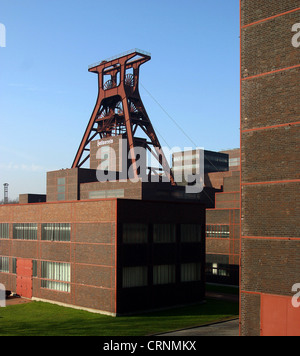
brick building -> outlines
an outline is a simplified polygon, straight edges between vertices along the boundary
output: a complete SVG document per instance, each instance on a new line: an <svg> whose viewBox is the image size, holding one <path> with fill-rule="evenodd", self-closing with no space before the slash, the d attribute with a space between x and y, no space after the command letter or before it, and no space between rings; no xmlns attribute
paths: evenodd
<svg viewBox="0 0 300 356"><path fill-rule="evenodd" d="M204 168L204 190L199 198L206 203L207 208L206 213L206 282L239 285L240 245L240 148L220 152L204 151L204 158L203 162ZM186 166L191 169L194 174L198 169L199 162L196 161L196 150L179 152L173 154L172 159L175 179L178 177L182 185L187 184L182 178Z"/></svg>
<svg viewBox="0 0 300 356"><path fill-rule="evenodd" d="M47 196L23 194L19 196L21 204L0 206L0 281L6 288L24 297L58 303L69 306L113 315L117 315L202 301L205 293L205 206L186 194L185 187L172 187L170 183L121 180L98 182L95 169L78 168L47 172ZM90 165L95 165L96 150L92 151ZM115 143L101 140L97 142L104 147ZM91 141L91 145L97 147L97 143Z"/></svg>
<svg viewBox="0 0 300 356"><path fill-rule="evenodd" d="M241 335L300 335L300 309L292 305L292 297L297 293L292 291L294 285L300 282L300 213L299 209L300 193L300 148L299 144L300 134L300 47L298 42L300 25L294 26L300 23L300 4L298 0L265 1L253 0L241 0L241 192L242 204L241 225L242 229L241 242Z"/></svg>
<svg viewBox="0 0 300 356"><path fill-rule="evenodd" d="M204 266L203 262L205 255L204 223L199 217L205 218L204 209L199 204L187 203L163 202L159 203L139 200L113 199L8 205L0 207L0 280L6 288L24 297L53 302L69 306L115 315L199 301L204 297Z"/></svg>
<svg viewBox="0 0 300 356"><path fill-rule="evenodd" d="M212 172L205 174L205 184L221 190L215 194L215 206L206 210L206 278L207 282L235 285L239 285L240 244L240 153L240 149L232 149L221 153L226 153L229 157L229 170L226 172Z"/></svg>

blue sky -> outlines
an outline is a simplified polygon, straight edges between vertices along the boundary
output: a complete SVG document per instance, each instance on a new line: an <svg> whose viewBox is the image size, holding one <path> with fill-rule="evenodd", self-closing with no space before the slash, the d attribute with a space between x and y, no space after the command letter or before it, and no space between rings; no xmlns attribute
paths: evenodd
<svg viewBox="0 0 300 356"><path fill-rule="evenodd" d="M6 26L6 48L0 48L0 198L3 199L3 183L8 182L10 199L21 193L46 193L46 171L72 167L71 166L97 98L97 76L88 72L88 65L134 48L139 48L151 53L152 59L141 67L141 82L140 93L149 116L163 146L167 144L171 147L193 147L193 143L208 150L219 150L239 147L239 0L217 0L213 3L203 0L128 0L124 1L80 0L0 0L0 22ZM185 136L178 126L184 130Z"/></svg>

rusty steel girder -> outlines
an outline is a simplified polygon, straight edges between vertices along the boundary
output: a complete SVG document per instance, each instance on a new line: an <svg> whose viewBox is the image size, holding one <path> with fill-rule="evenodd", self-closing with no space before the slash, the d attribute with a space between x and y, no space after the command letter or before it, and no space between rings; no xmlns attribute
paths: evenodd
<svg viewBox="0 0 300 356"><path fill-rule="evenodd" d="M98 97L94 109L71 168L81 167L90 157L89 145L92 140L98 137L102 139L107 137L121 135L128 140L128 149L135 179L138 175L134 150L135 144L139 138L135 135L139 127L151 141L147 141L147 148L157 160L161 167L159 170L165 174L173 185L175 185L174 179L168 163L163 152L157 136L142 102L139 92L139 69L141 65L151 59L151 55L143 51L135 49L124 54L103 61L89 67L89 71L98 74ZM88 154L84 157L85 151Z"/></svg>

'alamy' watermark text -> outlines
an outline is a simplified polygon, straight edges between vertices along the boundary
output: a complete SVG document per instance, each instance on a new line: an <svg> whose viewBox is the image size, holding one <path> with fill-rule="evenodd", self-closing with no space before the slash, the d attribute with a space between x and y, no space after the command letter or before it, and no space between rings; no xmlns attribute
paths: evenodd
<svg viewBox="0 0 300 356"><path fill-rule="evenodd" d="M1 22L0 25L0 47L6 47L6 29L5 24L4 26Z"/></svg>
<svg viewBox="0 0 300 356"><path fill-rule="evenodd" d="M294 284L292 288L292 292L297 292L292 298L292 304L294 308L299 308L300 306L300 283L295 283L297 284Z"/></svg>
<svg viewBox="0 0 300 356"><path fill-rule="evenodd" d="M293 47L298 48L300 48L300 23L295 23L297 24L294 24L292 28L292 32L296 32L296 33L292 38L292 43Z"/></svg>
<svg viewBox="0 0 300 356"><path fill-rule="evenodd" d="M4 285L0 283L0 307L5 307L6 305L6 290Z"/></svg>
<svg viewBox="0 0 300 356"><path fill-rule="evenodd" d="M144 182L170 182L170 177L173 177L176 183L180 183L185 182L185 193L197 194L202 192L204 185L204 150L201 148L184 148L183 152L179 147L170 148L166 147L162 148L157 148L155 153L150 154L148 149L141 146L137 146L128 150L128 143L126 139L120 139L117 146L110 146L113 142L112 140L98 141L96 157L98 164L96 176L99 182L116 181L118 175L118 180L125 182L128 178L131 182L135 183L141 180ZM173 160L172 170L168 162ZM173 157L174 153L179 153L174 160ZM156 168L159 161L162 168Z"/></svg>

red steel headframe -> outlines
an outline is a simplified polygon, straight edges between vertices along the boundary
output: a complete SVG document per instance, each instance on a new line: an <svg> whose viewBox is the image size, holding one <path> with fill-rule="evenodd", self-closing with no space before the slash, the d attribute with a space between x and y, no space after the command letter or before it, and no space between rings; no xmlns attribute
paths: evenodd
<svg viewBox="0 0 300 356"><path fill-rule="evenodd" d="M144 63L150 60L151 56L143 51L137 50L133 50L115 58L109 59L89 67L89 71L98 74L98 96L96 104L71 168L81 167L90 157L89 143L98 136L101 139L107 137L119 135L123 135L123 139L127 137L132 167L134 172L134 177L138 176L136 161L134 151L135 146L138 139L135 135L138 127L144 132L150 140L146 142L146 147L156 158L162 168L158 168L158 171L164 172L174 186L175 184L174 179L156 134L145 109L139 93L139 67ZM159 174L156 169L152 168L152 172ZM84 151L88 152L87 156L83 157ZM153 146L154 150L149 146Z"/></svg>

